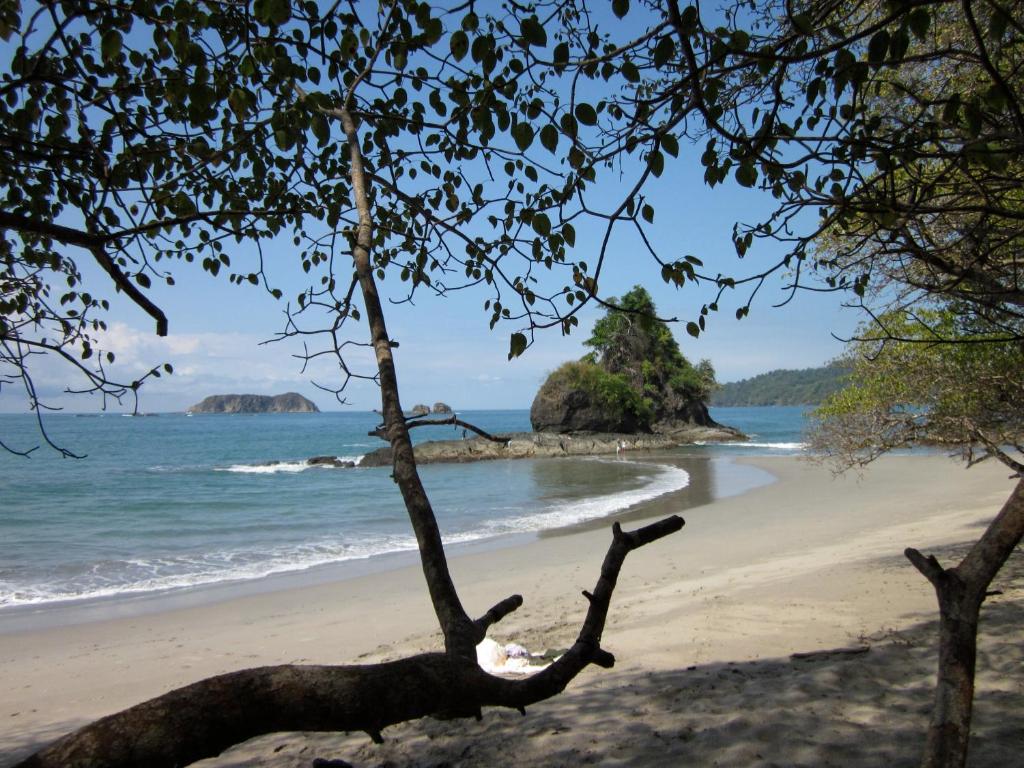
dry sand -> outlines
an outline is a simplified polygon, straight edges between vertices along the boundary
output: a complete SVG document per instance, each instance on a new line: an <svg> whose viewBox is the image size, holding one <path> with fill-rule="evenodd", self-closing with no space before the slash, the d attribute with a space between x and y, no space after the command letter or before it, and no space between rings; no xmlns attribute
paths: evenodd
<svg viewBox="0 0 1024 768"><path fill-rule="evenodd" d="M1012 482L997 464L965 471L947 458L899 455L880 460L863 475L833 479L827 469L786 457L750 460L779 478L777 483L687 511L684 531L629 556L616 592L603 644L619 659L614 670L587 669L561 697L533 707L526 716L487 710L482 723L421 721L386 729L384 746L372 745L364 734L275 734L243 744L202 766L309 766L316 757L347 761L355 766L551 766L600 765L843 766L916 765L929 709L934 668L934 597L928 584L900 555L907 545L952 558L979 534L1009 493ZM43 742L85 722L202 677L248 666L285 663L344 663L388 659L438 646L439 640L418 569L404 568L366 577L245 597L193 607L77 625L5 633L0 618L0 764L12 761ZM492 638L538 650L566 647L574 638L585 607L579 589L592 587L609 538L608 530L591 530L453 559L452 570L468 608L475 615L514 591L525 595L525 606L492 630ZM995 586L1004 591L984 608L971 766L1024 766L1024 564L1018 551ZM867 647L864 653L791 658L792 653ZM670 495L645 507L651 517L674 512Z"/></svg>

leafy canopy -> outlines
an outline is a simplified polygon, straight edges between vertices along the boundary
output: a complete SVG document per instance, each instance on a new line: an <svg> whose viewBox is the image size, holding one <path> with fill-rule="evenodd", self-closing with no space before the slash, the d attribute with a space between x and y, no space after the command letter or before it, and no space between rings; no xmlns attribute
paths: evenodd
<svg viewBox="0 0 1024 768"><path fill-rule="evenodd" d="M655 304L647 290L638 285L619 299L611 301L612 307L596 322L591 337L584 343L594 350L590 358L609 372L623 376L637 390L656 403L659 396L667 391L705 401L715 386L714 373L711 363L705 360L695 367L684 357L668 324L657 317Z"/></svg>
<svg viewBox="0 0 1024 768"><path fill-rule="evenodd" d="M923 443L943 445L959 451L968 461L995 456L1020 472L1024 453L1024 381L1019 373L1024 369L1024 346L1018 340L1006 341L1006 334L995 328L979 328L949 306L907 313L889 313L878 318L885 333L853 343L844 358L852 367L849 386L830 397L815 413L816 424L812 433L812 446L843 466L863 465L891 449Z"/></svg>

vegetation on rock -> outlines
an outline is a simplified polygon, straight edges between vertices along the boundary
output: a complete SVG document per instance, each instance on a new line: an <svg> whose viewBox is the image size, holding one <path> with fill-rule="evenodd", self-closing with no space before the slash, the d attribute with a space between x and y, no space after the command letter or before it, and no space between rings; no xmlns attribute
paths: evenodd
<svg viewBox="0 0 1024 768"><path fill-rule="evenodd" d="M715 385L713 368L707 359L694 366L683 356L668 324L658 319L653 299L643 287L636 286L619 300L611 302L612 308L595 323L592 335L585 343L594 350L580 360L564 364L550 375L541 388L531 409L531 422L537 431L670 431L682 425L713 426L705 404Z"/></svg>
<svg viewBox="0 0 1024 768"><path fill-rule="evenodd" d="M242 394L213 395L190 407L187 413L315 413L320 411L312 401L294 392L274 396Z"/></svg>
<svg viewBox="0 0 1024 768"><path fill-rule="evenodd" d="M634 389L623 375L609 372L589 360L568 361L550 374L535 399L531 412L531 422L537 431L567 431L628 432L649 431L653 412L650 400Z"/></svg>

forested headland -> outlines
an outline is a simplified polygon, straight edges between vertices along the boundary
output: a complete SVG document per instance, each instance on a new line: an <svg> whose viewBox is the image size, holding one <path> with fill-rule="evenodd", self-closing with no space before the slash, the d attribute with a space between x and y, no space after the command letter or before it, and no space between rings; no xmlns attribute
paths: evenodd
<svg viewBox="0 0 1024 768"><path fill-rule="evenodd" d="M830 395L840 390L846 383L849 373L848 367L840 364L831 364L825 366L795 370L785 369L774 370L749 378L720 385L711 396L711 405L720 407L743 406L768 406L817 405Z"/></svg>

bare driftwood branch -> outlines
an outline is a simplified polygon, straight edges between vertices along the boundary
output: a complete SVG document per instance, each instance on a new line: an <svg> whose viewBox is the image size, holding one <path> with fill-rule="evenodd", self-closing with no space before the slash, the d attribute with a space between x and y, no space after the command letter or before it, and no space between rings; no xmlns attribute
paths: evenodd
<svg viewBox="0 0 1024 768"><path fill-rule="evenodd" d="M631 551L677 531L685 524L681 517L673 516L635 531L623 532L617 523L576 642L561 658L527 679L505 679L485 673L473 659L450 653L423 654L388 663L352 666L286 665L246 669L198 681L97 721L65 737L19 764L16 768L67 768L83 766L171 768L216 755L233 745L262 734L283 731L363 731L379 742L384 727L430 715L444 717L478 717L486 705L521 709L557 694L589 664L611 667L615 658L600 646L611 597L625 557ZM474 635L482 638L487 628L519 607L523 599L516 594L500 602L474 623Z"/></svg>

